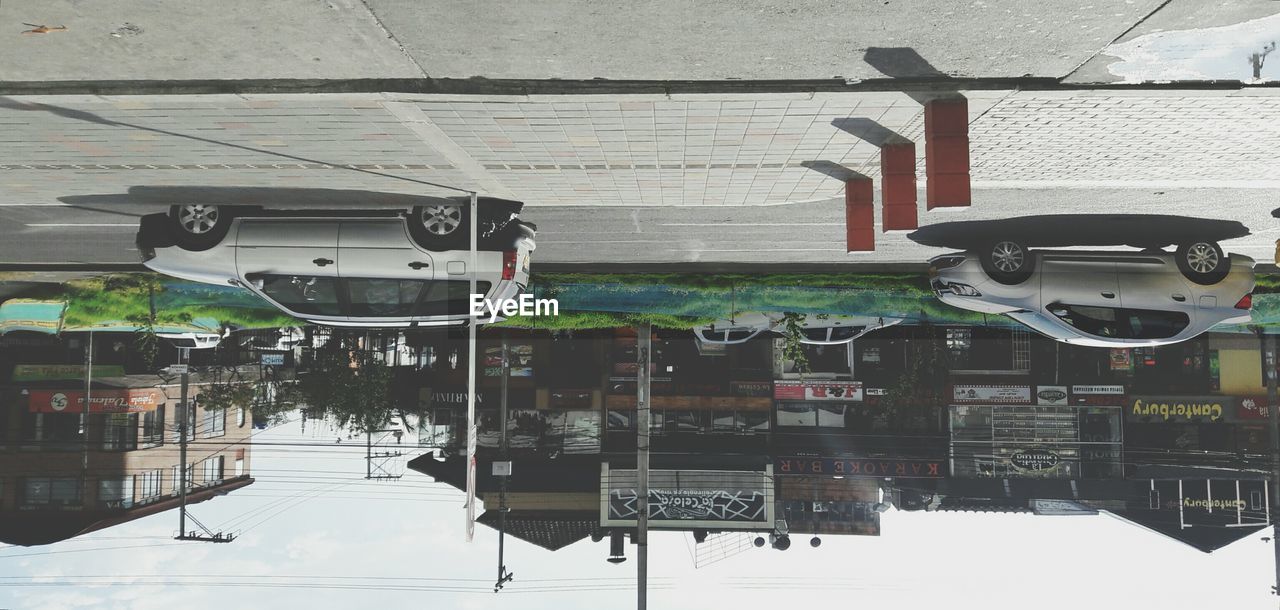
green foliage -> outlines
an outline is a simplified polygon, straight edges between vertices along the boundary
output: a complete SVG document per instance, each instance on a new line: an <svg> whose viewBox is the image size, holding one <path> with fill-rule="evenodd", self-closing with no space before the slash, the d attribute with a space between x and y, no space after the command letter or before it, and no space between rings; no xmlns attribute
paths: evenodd
<svg viewBox="0 0 1280 610"><path fill-rule="evenodd" d="M879 403L887 421L900 428L915 428L928 427L932 410L948 403L944 394L948 386L949 354L936 340L906 341L906 358L900 376L895 384L889 388ZM930 332L930 327L922 327L924 334Z"/></svg>
<svg viewBox="0 0 1280 610"><path fill-rule="evenodd" d="M379 429L391 420L395 407L392 391L392 369L376 361L373 352L353 349L344 342L334 341L340 346L320 350L315 353L310 372L300 377L293 391L298 401L305 403L314 414L326 416L353 432L363 433Z"/></svg>
<svg viewBox="0 0 1280 610"><path fill-rule="evenodd" d="M802 341L802 326L806 318L805 314L789 312L783 314L783 334L784 342L783 357L794 362L795 370L802 375L810 373L811 369Z"/></svg>

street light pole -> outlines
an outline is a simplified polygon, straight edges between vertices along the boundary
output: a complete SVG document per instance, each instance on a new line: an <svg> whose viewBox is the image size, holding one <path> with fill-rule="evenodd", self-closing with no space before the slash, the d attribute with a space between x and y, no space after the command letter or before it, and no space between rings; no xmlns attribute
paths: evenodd
<svg viewBox="0 0 1280 610"><path fill-rule="evenodd" d="M650 324L644 323L637 328L637 505L637 532L636 536L637 552L637 609L643 610L647 609L647 545L648 523L650 406L650 369L652 338L652 330Z"/></svg>
<svg viewBox="0 0 1280 610"><path fill-rule="evenodd" d="M1263 361L1264 369L1263 373L1267 388L1267 401L1270 424L1270 454L1272 470L1270 507L1280 507L1280 391L1277 386L1276 335L1262 335L1264 348ZM1273 589L1273 594L1280 595L1280 521L1273 527L1272 542L1276 574L1276 583ZM1256 331L1261 335L1264 331L1259 327Z"/></svg>
<svg viewBox="0 0 1280 610"><path fill-rule="evenodd" d="M178 466L180 474L179 480L180 484L180 522L179 539L187 538L186 521L187 513L186 508L187 486L187 431L189 424L188 390L189 384L189 373L185 371L181 373L179 426L180 462Z"/></svg>

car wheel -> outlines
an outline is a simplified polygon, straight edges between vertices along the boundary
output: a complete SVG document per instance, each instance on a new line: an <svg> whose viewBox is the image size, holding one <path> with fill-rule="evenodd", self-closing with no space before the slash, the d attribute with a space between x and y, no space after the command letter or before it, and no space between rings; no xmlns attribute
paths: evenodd
<svg viewBox="0 0 1280 610"><path fill-rule="evenodd" d="M203 204L183 204L171 206L169 216L175 244L184 250L197 251L207 250L217 245L226 236L234 216L234 210L226 206Z"/></svg>
<svg viewBox="0 0 1280 610"><path fill-rule="evenodd" d="M1193 242L1179 245L1174 256L1179 269L1186 278L1197 284L1206 285L1214 284L1225 278L1230 268L1230 261L1217 242Z"/></svg>
<svg viewBox="0 0 1280 610"><path fill-rule="evenodd" d="M470 212L469 205L456 203L441 203L436 205L420 206L414 208L409 219L409 226L411 234L420 245L431 250L470 249Z"/></svg>
<svg viewBox="0 0 1280 610"><path fill-rule="evenodd" d="M1011 285L1019 284L1027 280L1031 276L1034 265L1031 252L1021 243L1008 240L993 243L981 251L981 260L985 273L995 281L1002 284Z"/></svg>

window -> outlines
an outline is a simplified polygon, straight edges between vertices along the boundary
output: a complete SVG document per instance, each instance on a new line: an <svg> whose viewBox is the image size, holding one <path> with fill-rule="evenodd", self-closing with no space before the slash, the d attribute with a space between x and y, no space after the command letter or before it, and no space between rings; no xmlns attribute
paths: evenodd
<svg viewBox="0 0 1280 610"><path fill-rule="evenodd" d="M337 279L333 278L306 276L262 275L262 289L264 294L287 309L301 314L335 316L342 316L341 305L338 299Z"/></svg>
<svg viewBox="0 0 1280 610"><path fill-rule="evenodd" d="M183 475L179 469L179 465L175 465L171 467L172 488L174 493L180 492L182 482L179 478ZM186 488L189 490L194 488L194 464L188 464L186 470Z"/></svg>
<svg viewBox="0 0 1280 610"><path fill-rule="evenodd" d="M831 329L830 340L846 340L851 339L863 331L865 327L838 327Z"/></svg>
<svg viewBox="0 0 1280 610"><path fill-rule="evenodd" d="M412 315L414 307L422 293L426 282L419 280L371 279L350 279L348 283L351 309L349 315L367 317L404 317Z"/></svg>
<svg viewBox="0 0 1280 610"><path fill-rule="evenodd" d="M203 416L199 428L203 438L208 438L222 436L225 434L226 413L226 408L220 409L206 409L202 410Z"/></svg>
<svg viewBox="0 0 1280 610"><path fill-rule="evenodd" d="M102 449L106 451L129 451L137 448L138 422L138 414L124 413L103 414L103 432Z"/></svg>
<svg viewBox="0 0 1280 610"><path fill-rule="evenodd" d="M468 281L454 280L446 281L433 281L428 284L427 290L418 305L416 315L423 316L458 315L467 315L470 311L470 286ZM478 281L476 285L477 294L488 294L491 287L491 282Z"/></svg>
<svg viewBox="0 0 1280 610"><path fill-rule="evenodd" d="M801 329L801 333L805 339L815 341L827 341L828 329L824 328L807 328L805 329Z"/></svg>
<svg viewBox="0 0 1280 610"><path fill-rule="evenodd" d="M202 471L203 469L202 483L206 485L213 485L221 482L223 478L223 473L224 457L220 455L202 460Z"/></svg>
<svg viewBox="0 0 1280 610"><path fill-rule="evenodd" d="M1172 337L1187 327L1190 318L1183 312L1127 309L1071 305L1054 303L1048 307L1048 311L1064 322L1087 334L1104 337L1140 339L1156 339Z"/></svg>
<svg viewBox="0 0 1280 610"><path fill-rule="evenodd" d="M157 469L152 471L144 472L136 476L137 493L139 500L143 501L161 496L162 470Z"/></svg>
<svg viewBox="0 0 1280 610"><path fill-rule="evenodd" d="M132 481L128 478L122 479L100 480L98 492L98 506L104 508L130 508L133 503L133 488Z"/></svg>
<svg viewBox="0 0 1280 610"><path fill-rule="evenodd" d="M243 427L246 422L246 411L244 407L238 407L237 412L237 427Z"/></svg>
<svg viewBox="0 0 1280 610"><path fill-rule="evenodd" d="M732 330L725 333L726 340L732 342L744 341L752 337L755 331L747 330Z"/></svg>
<svg viewBox="0 0 1280 610"><path fill-rule="evenodd" d="M43 477L30 477L23 480L22 497L19 504L24 507L78 507L81 502L81 483L79 479L74 477L55 478Z"/></svg>
<svg viewBox="0 0 1280 610"><path fill-rule="evenodd" d="M160 405L153 411L148 411L142 414L141 428L139 442L144 446L156 446L164 444L165 409L165 405Z"/></svg>

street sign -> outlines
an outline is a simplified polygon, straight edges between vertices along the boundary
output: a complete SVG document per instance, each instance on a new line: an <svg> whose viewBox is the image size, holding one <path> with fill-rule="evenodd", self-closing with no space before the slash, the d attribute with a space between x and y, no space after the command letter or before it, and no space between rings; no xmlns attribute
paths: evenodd
<svg viewBox="0 0 1280 610"><path fill-rule="evenodd" d="M282 353L260 353L260 364L264 366L283 366L285 363L285 355Z"/></svg>
<svg viewBox="0 0 1280 610"><path fill-rule="evenodd" d="M170 374L189 374L189 365L185 364L174 364L168 366L167 369Z"/></svg>

